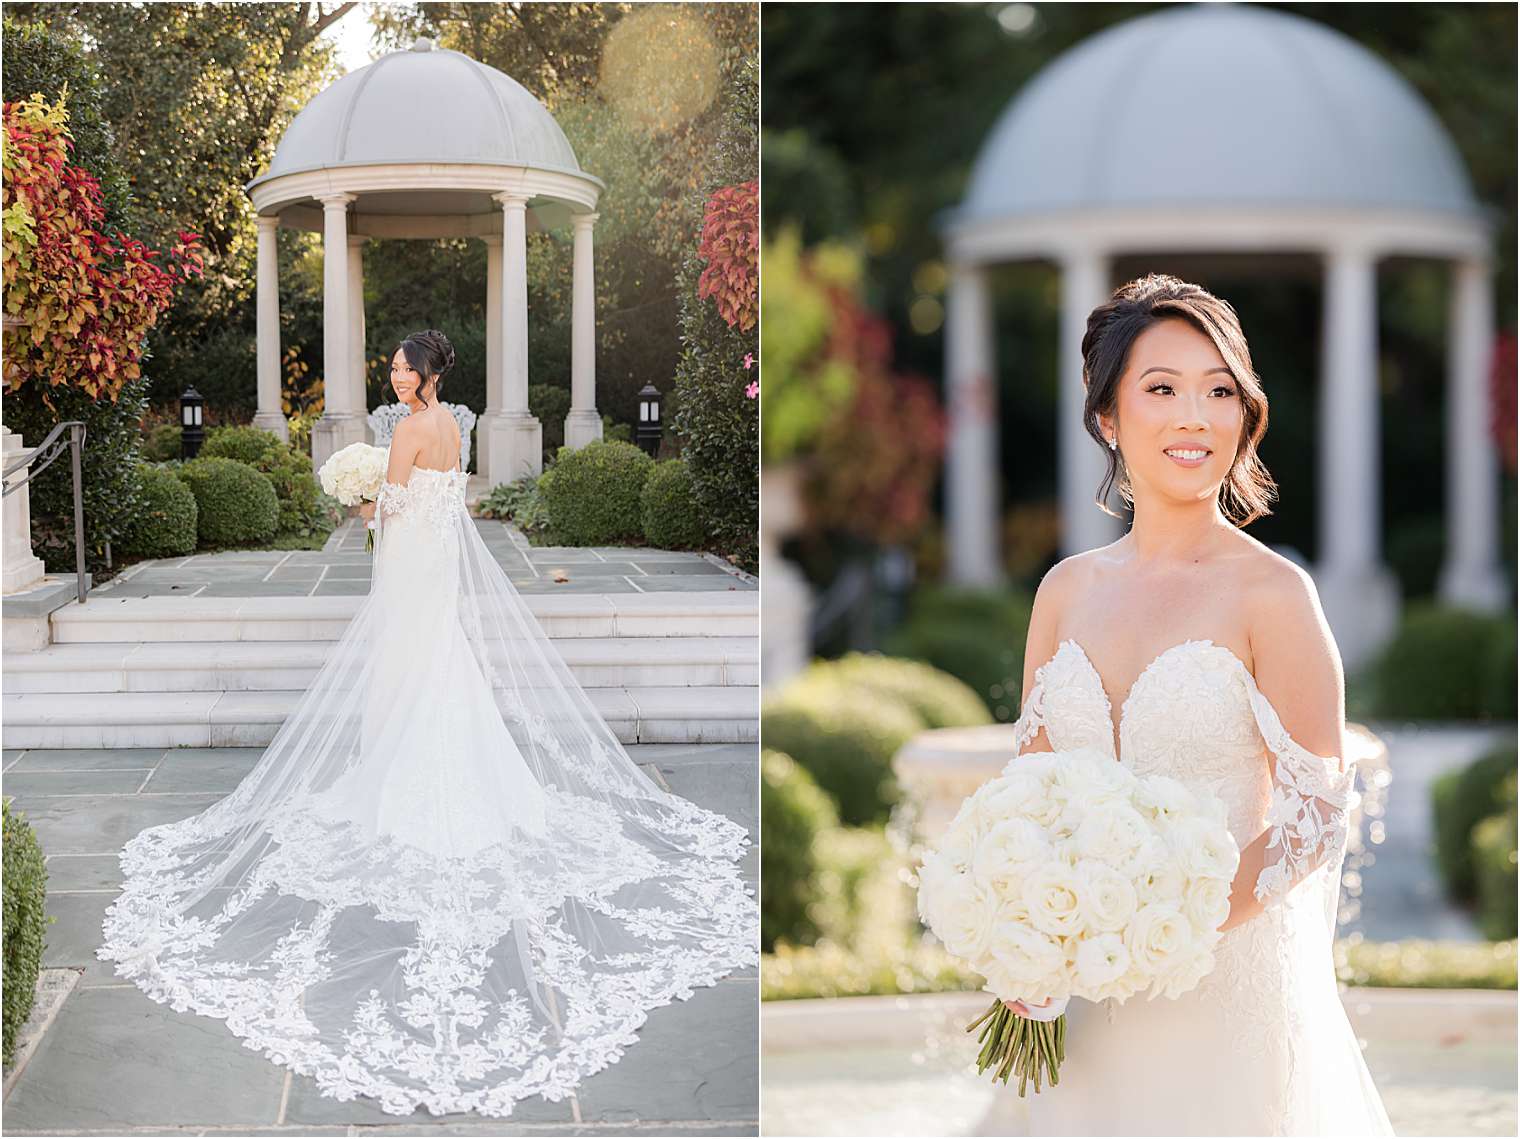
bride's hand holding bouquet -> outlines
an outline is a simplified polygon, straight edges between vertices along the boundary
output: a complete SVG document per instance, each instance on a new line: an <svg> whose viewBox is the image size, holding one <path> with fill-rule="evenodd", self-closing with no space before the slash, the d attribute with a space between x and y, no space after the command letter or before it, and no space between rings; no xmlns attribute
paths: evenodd
<svg viewBox="0 0 1520 1139"><path fill-rule="evenodd" d="M1005 1081L1017 1072L1022 1096L1028 1081L1057 1083L1064 1047L1066 1002L1072 997L1125 1000L1144 989L1150 998L1177 996L1193 988L1214 966L1213 951L1230 907L1230 888L1240 857L1221 802L1165 776L1140 776L1092 748L1022 755L966 799L937 846L926 853L919 869L919 914L949 950L986 978L996 999L968 1031L981 1027L978 1069Z"/></svg>
<svg viewBox="0 0 1520 1139"><path fill-rule="evenodd" d="M360 513L367 523L366 552L373 551L375 526L375 501L386 476L389 458L388 449L357 442L338 450L324 462L317 474L323 490L348 508L360 504Z"/></svg>

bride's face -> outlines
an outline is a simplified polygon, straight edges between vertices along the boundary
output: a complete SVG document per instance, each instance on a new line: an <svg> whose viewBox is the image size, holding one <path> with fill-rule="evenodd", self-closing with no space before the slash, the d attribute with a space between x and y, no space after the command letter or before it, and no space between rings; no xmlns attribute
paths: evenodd
<svg viewBox="0 0 1520 1139"><path fill-rule="evenodd" d="M415 402L422 377L409 363L403 349L398 348L393 357L391 367L391 383L398 400L405 403Z"/></svg>
<svg viewBox="0 0 1520 1139"><path fill-rule="evenodd" d="M1182 500L1213 499L1231 468L1239 445L1244 411L1237 383L1212 340L1185 320L1167 319L1150 326L1135 339L1117 394L1117 441L1137 499L1148 492ZM1115 438L1115 421L1109 417L1103 420L1106 437ZM1178 451L1204 452L1201 458L1177 456Z"/></svg>

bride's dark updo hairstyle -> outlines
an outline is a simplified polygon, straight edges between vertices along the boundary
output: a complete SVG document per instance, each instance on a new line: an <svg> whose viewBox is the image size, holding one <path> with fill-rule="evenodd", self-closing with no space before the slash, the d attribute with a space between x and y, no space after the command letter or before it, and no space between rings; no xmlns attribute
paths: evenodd
<svg viewBox="0 0 1520 1139"><path fill-rule="evenodd" d="M430 329L407 336L399 345L408 363L421 376L416 395L426 407L427 403L423 393L429 378L433 376L435 384L434 395L438 395L445 376L455 365L455 350L446 336L439 330Z"/></svg>
<svg viewBox="0 0 1520 1139"><path fill-rule="evenodd" d="M1242 429L1234 462L1220 489L1219 504L1223 513L1239 528L1269 513L1278 489L1256 450L1268 424L1268 400L1253 367L1238 316L1230 304L1203 288L1170 275L1152 273L1122 285L1089 315L1081 347L1085 390L1084 427L1100 445L1109 465L1094 502L1115 518L1123 518L1107 505L1107 496L1117 477L1120 496L1133 508L1133 489L1122 463L1123 438L1117 450L1110 448L1098 417L1106 413L1117 425L1117 393L1134 340L1149 327L1165 319L1183 319L1210 338L1234 377L1242 404Z"/></svg>

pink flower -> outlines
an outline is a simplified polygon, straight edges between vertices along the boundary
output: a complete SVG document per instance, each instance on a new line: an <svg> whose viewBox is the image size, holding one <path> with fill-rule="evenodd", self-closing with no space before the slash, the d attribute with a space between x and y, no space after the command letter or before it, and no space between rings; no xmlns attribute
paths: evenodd
<svg viewBox="0 0 1520 1139"><path fill-rule="evenodd" d="M753 365L754 360L752 353L746 353L743 359L743 367L748 371Z"/></svg>
<svg viewBox="0 0 1520 1139"><path fill-rule="evenodd" d="M758 381L753 381L745 388L745 393L748 398L753 399L757 398L759 388Z"/></svg>

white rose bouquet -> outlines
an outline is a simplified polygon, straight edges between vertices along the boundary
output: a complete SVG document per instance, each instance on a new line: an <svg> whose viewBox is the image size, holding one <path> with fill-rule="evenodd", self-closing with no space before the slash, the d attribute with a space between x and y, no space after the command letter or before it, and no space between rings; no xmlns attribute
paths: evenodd
<svg viewBox="0 0 1520 1139"><path fill-rule="evenodd" d="M1065 1004L1070 997L1125 1000L1140 991L1172 998L1192 989L1211 969L1240 855L1222 802L1162 775L1140 776L1093 748L1023 755L966 799L936 847L925 854L919 868L918 912L950 951L984 976L997 999L967 1031L982 1027L978 1071L993 1067L995 1080L1019 1073L1021 1097L1031 1076L1038 1093L1043 1075L1054 1086L1064 1054L1065 1016L1040 1021L1013 1013L1003 999Z"/></svg>
<svg viewBox="0 0 1520 1139"><path fill-rule="evenodd" d="M317 474L324 492L335 497L345 506L353 506L362 501L375 500L384 481L388 465L388 449L357 442L338 450L325 461ZM366 552L372 551L374 544L374 521L368 524L366 539Z"/></svg>

